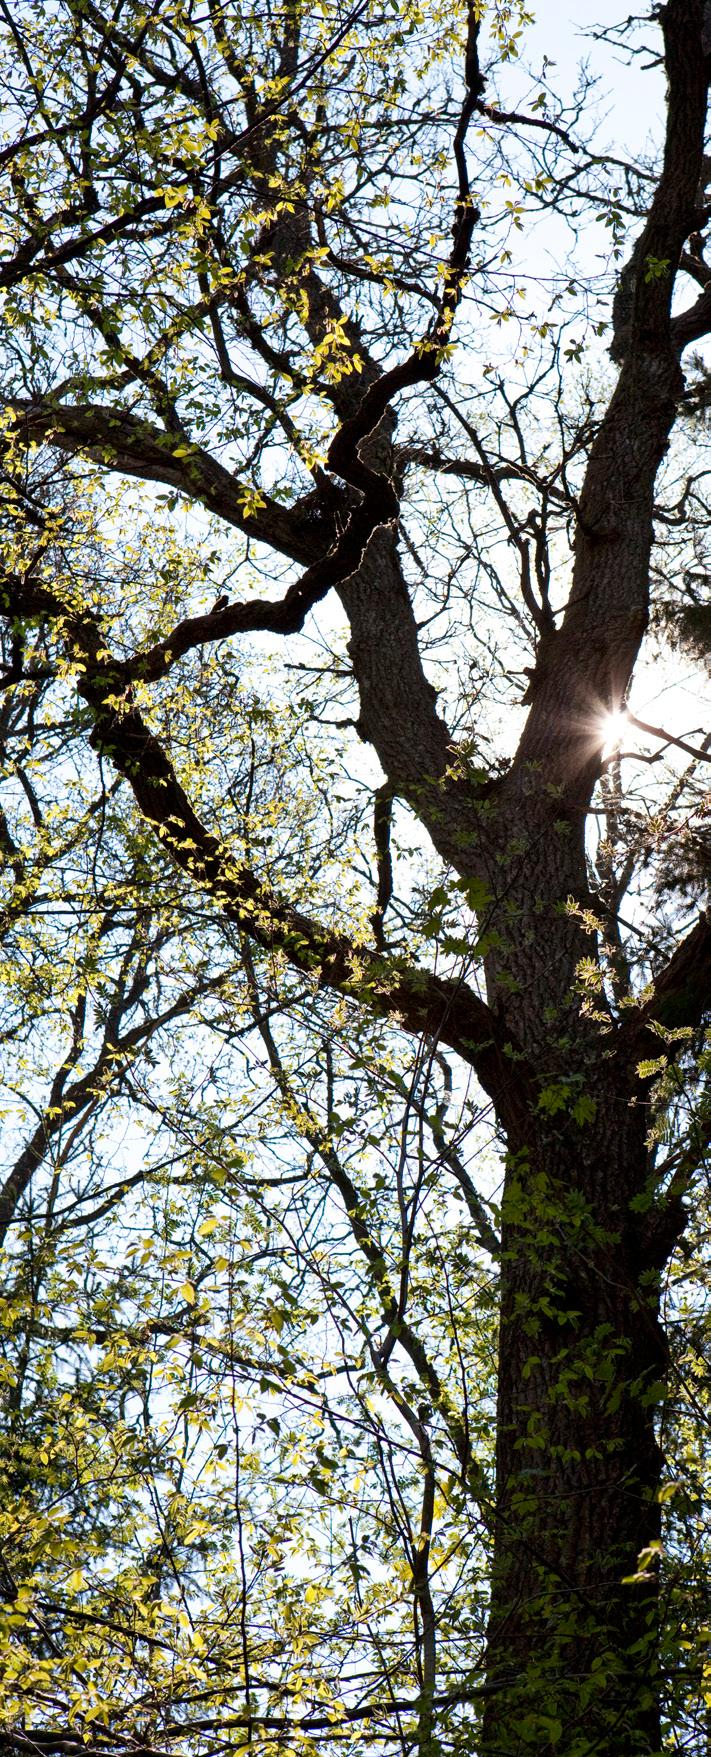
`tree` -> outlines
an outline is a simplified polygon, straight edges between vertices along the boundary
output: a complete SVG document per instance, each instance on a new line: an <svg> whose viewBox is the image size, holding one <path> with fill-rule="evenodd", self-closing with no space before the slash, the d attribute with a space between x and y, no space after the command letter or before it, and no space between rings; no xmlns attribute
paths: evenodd
<svg viewBox="0 0 711 1757"><path fill-rule="evenodd" d="M4 1254L2 1468L4 1749L68 1754L389 1747L505 1756L702 1750L704 1722L704 1164L709 1132L702 1035L711 964L702 786L710 742L675 719L666 730L626 711L634 670L654 651L707 653L704 358L690 351L710 330L705 143L710 38L702 0L672 0L651 20L667 84L658 163L608 151L587 74L569 104L522 57L527 15L515 6L261 4L3 0L3 458L4 1014L8 1141L0 1213ZM573 263L535 275L537 226L549 252L565 226L576 238ZM650 57L633 19L598 40ZM585 228L607 227L607 261L591 266Z"/></svg>

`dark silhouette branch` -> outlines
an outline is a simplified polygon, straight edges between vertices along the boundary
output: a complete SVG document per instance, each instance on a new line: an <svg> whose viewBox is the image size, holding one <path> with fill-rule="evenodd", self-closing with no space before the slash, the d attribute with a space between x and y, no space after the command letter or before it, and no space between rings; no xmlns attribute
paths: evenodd
<svg viewBox="0 0 711 1757"><path fill-rule="evenodd" d="M696 1027L711 1015L711 918L703 912L692 930L680 943L669 962L656 978L651 996L646 1000L635 1022L635 1030L648 1023L657 1023L667 1030Z"/></svg>
<svg viewBox="0 0 711 1757"><path fill-rule="evenodd" d="M255 494L202 447L159 428L126 409L91 403L31 402L13 398L18 433L28 442L43 441L72 456L84 453L105 468L140 479L164 484L206 507L230 525L304 565L313 562L334 540L333 512L310 495L288 508L262 492Z"/></svg>
<svg viewBox="0 0 711 1757"><path fill-rule="evenodd" d="M74 618L60 601L43 589L41 600L44 615L52 615L78 673L78 690L92 712L92 743L130 784L140 809L181 871L208 892L224 915L263 947L281 951L293 966L312 976L320 985L350 997L405 1028L448 1043L473 1065L491 1097L512 1085L509 1039L500 1040L497 1020L487 1005L465 983L384 958L294 908L243 863L234 860L229 850L198 818L163 747L133 703L123 680L121 663L110 655L101 627L87 614ZM9 594L8 607L13 615L37 614L37 599L15 582ZM524 1069L518 1064L515 1083L523 1095Z"/></svg>
<svg viewBox="0 0 711 1757"><path fill-rule="evenodd" d="M683 386L670 312L675 280L684 243L696 226L698 186L703 164L709 64L702 47L703 9L699 0L671 0L662 15L668 88L667 124L663 167L640 238L635 246L632 313L619 381L591 450L579 507L573 586L560 630L542 641L531 695L532 703L515 762L516 772L536 763L544 764L550 782L561 786L571 803L586 806L601 768L605 712L620 708L647 624L654 485Z"/></svg>

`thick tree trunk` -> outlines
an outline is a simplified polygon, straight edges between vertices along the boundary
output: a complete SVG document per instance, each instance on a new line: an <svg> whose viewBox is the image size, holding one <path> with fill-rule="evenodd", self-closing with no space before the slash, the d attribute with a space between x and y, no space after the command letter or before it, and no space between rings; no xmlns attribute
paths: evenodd
<svg viewBox="0 0 711 1757"><path fill-rule="evenodd" d="M665 1369L665 1342L658 1320L659 1265L672 1241L650 1243L651 1164L647 1146L648 1108L624 1034L597 984L587 1005L578 978L582 958L595 969L598 951L589 905L582 814L545 795L538 770L522 768L506 777L500 799L500 832L489 815L490 842L499 844L498 858L482 869L492 890L498 877L497 938L487 962L488 1000L519 1049L512 1061L511 1102L504 1090L498 1108L509 1142L503 1206L494 1550L482 1757L517 1757L549 1750L561 1757L648 1757L659 1750L657 1580L659 1453L653 1428Z"/></svg>
<svg viewBox="0 0 711 1757"><path fill-rule="evenodd" d="M637 1757L659 1751L656 1558L652 1547L659 1537L659 1453L653 1427L665 1364L665 1343L657 1318L658 1270L645 1257L642 1241L648 1166L644 1140L644 1114L621 1078L603 1059L587 1077L580 1122L567 1113L531 1116L529 1139L510 1155L504 1198L495 1540L483 1754L490 1757L555 1750L557 1757ZM592 1100L596 1115L583 1120Z"/></svg>

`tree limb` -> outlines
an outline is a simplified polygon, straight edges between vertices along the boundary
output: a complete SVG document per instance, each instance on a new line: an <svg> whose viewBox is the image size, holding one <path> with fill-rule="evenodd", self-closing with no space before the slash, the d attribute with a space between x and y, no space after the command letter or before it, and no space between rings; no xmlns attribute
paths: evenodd
<svg viewBox="0 0 711 1757"><path fill-rule="evenodd" d="M76 616L46 590L42 594L43 612L52 615L77 671L77 689L91 710L94 727L91 741L129 782L138 806L181 871L208 893L224 915L264 948L281 951L293 966L315 977L319 984L349 997L406 1029L446 1042L473 1066L490 1096L523 1092L526 1074L520 1061L514 1068L508 1043L500 1039L497 1017L467 984L407 965L394 958L388 960L294 908L242 862L234 860L228 848L198 818L161 742L150 730L124 683L121 662L110 653L100 624L87 613ZM14 615L37 613L31 590L29 604L23 600L23 587L15 580L7 594L9 608Z"/></svg>
<svg viewBox="0 0 711 1757"><path fill-rule="evenodd" d="M680 943L669 962L656 978L651 995L644 1004L635 1021L635 1028L655 1022L668 1030L697 1026L711 1015L711 917L703 912L692 930Z"/></svg>
<svg viewBox="0 0 711 1757"><path fill-rule="evenodd" d="M17 429L28 442L46 442L71 455L83 452L104 467L144 480L155 481L170 486L245 533L303 564L314 562L333 541L335 533L331 508L326 516L325 507L311 495L289 508L260 491L256 497L236 477L197 443L176 444L176 437L126 409L92 403L77 405L55 402L31 402L13 398L11 406L17 412Z"/></svg>
<svg viewBox="0 0 711 1757"><path fill-rule="evenodd" d="M576 804L586 805L600 770L606 711L619 709L647 624L654 482L675 416L682 381L670 309L682 247L696 223L698 186L702 168L708 87L708 59L702 46L703 10L701 0L670 0L662 15L669 94L663 169L633 258L635 266L632 316L619 381L591 451L579 508L573 585L560 631L541 642L530 710L515 762L517 772L541 764L551 785L559 785Z"/></svg>

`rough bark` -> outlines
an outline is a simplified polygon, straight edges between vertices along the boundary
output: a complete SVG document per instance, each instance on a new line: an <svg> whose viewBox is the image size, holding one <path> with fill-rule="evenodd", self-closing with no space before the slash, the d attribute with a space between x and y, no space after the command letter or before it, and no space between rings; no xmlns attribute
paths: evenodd
<svg viewBox="0 0 711 1757"><path fill-rule="evenodd" d="M639 1218L631 1205L644 1189L647 1173L642 1111L630 1108L628 1089L608 1073L593 1081L599 1112L589 1128L532 1121L529 1143L511 1160L504 1203L495 1552L489 1642L489 1684L482 1750L494 1754L543 1750L629 1754L658 1751L660 1740L657 1686L656 1559L652 1547L659 1536L658 1480L661 1460L654 1433L654 1413L664 1372L665 1344L657 1318L657 1272L641 1251Z"/></svg>

